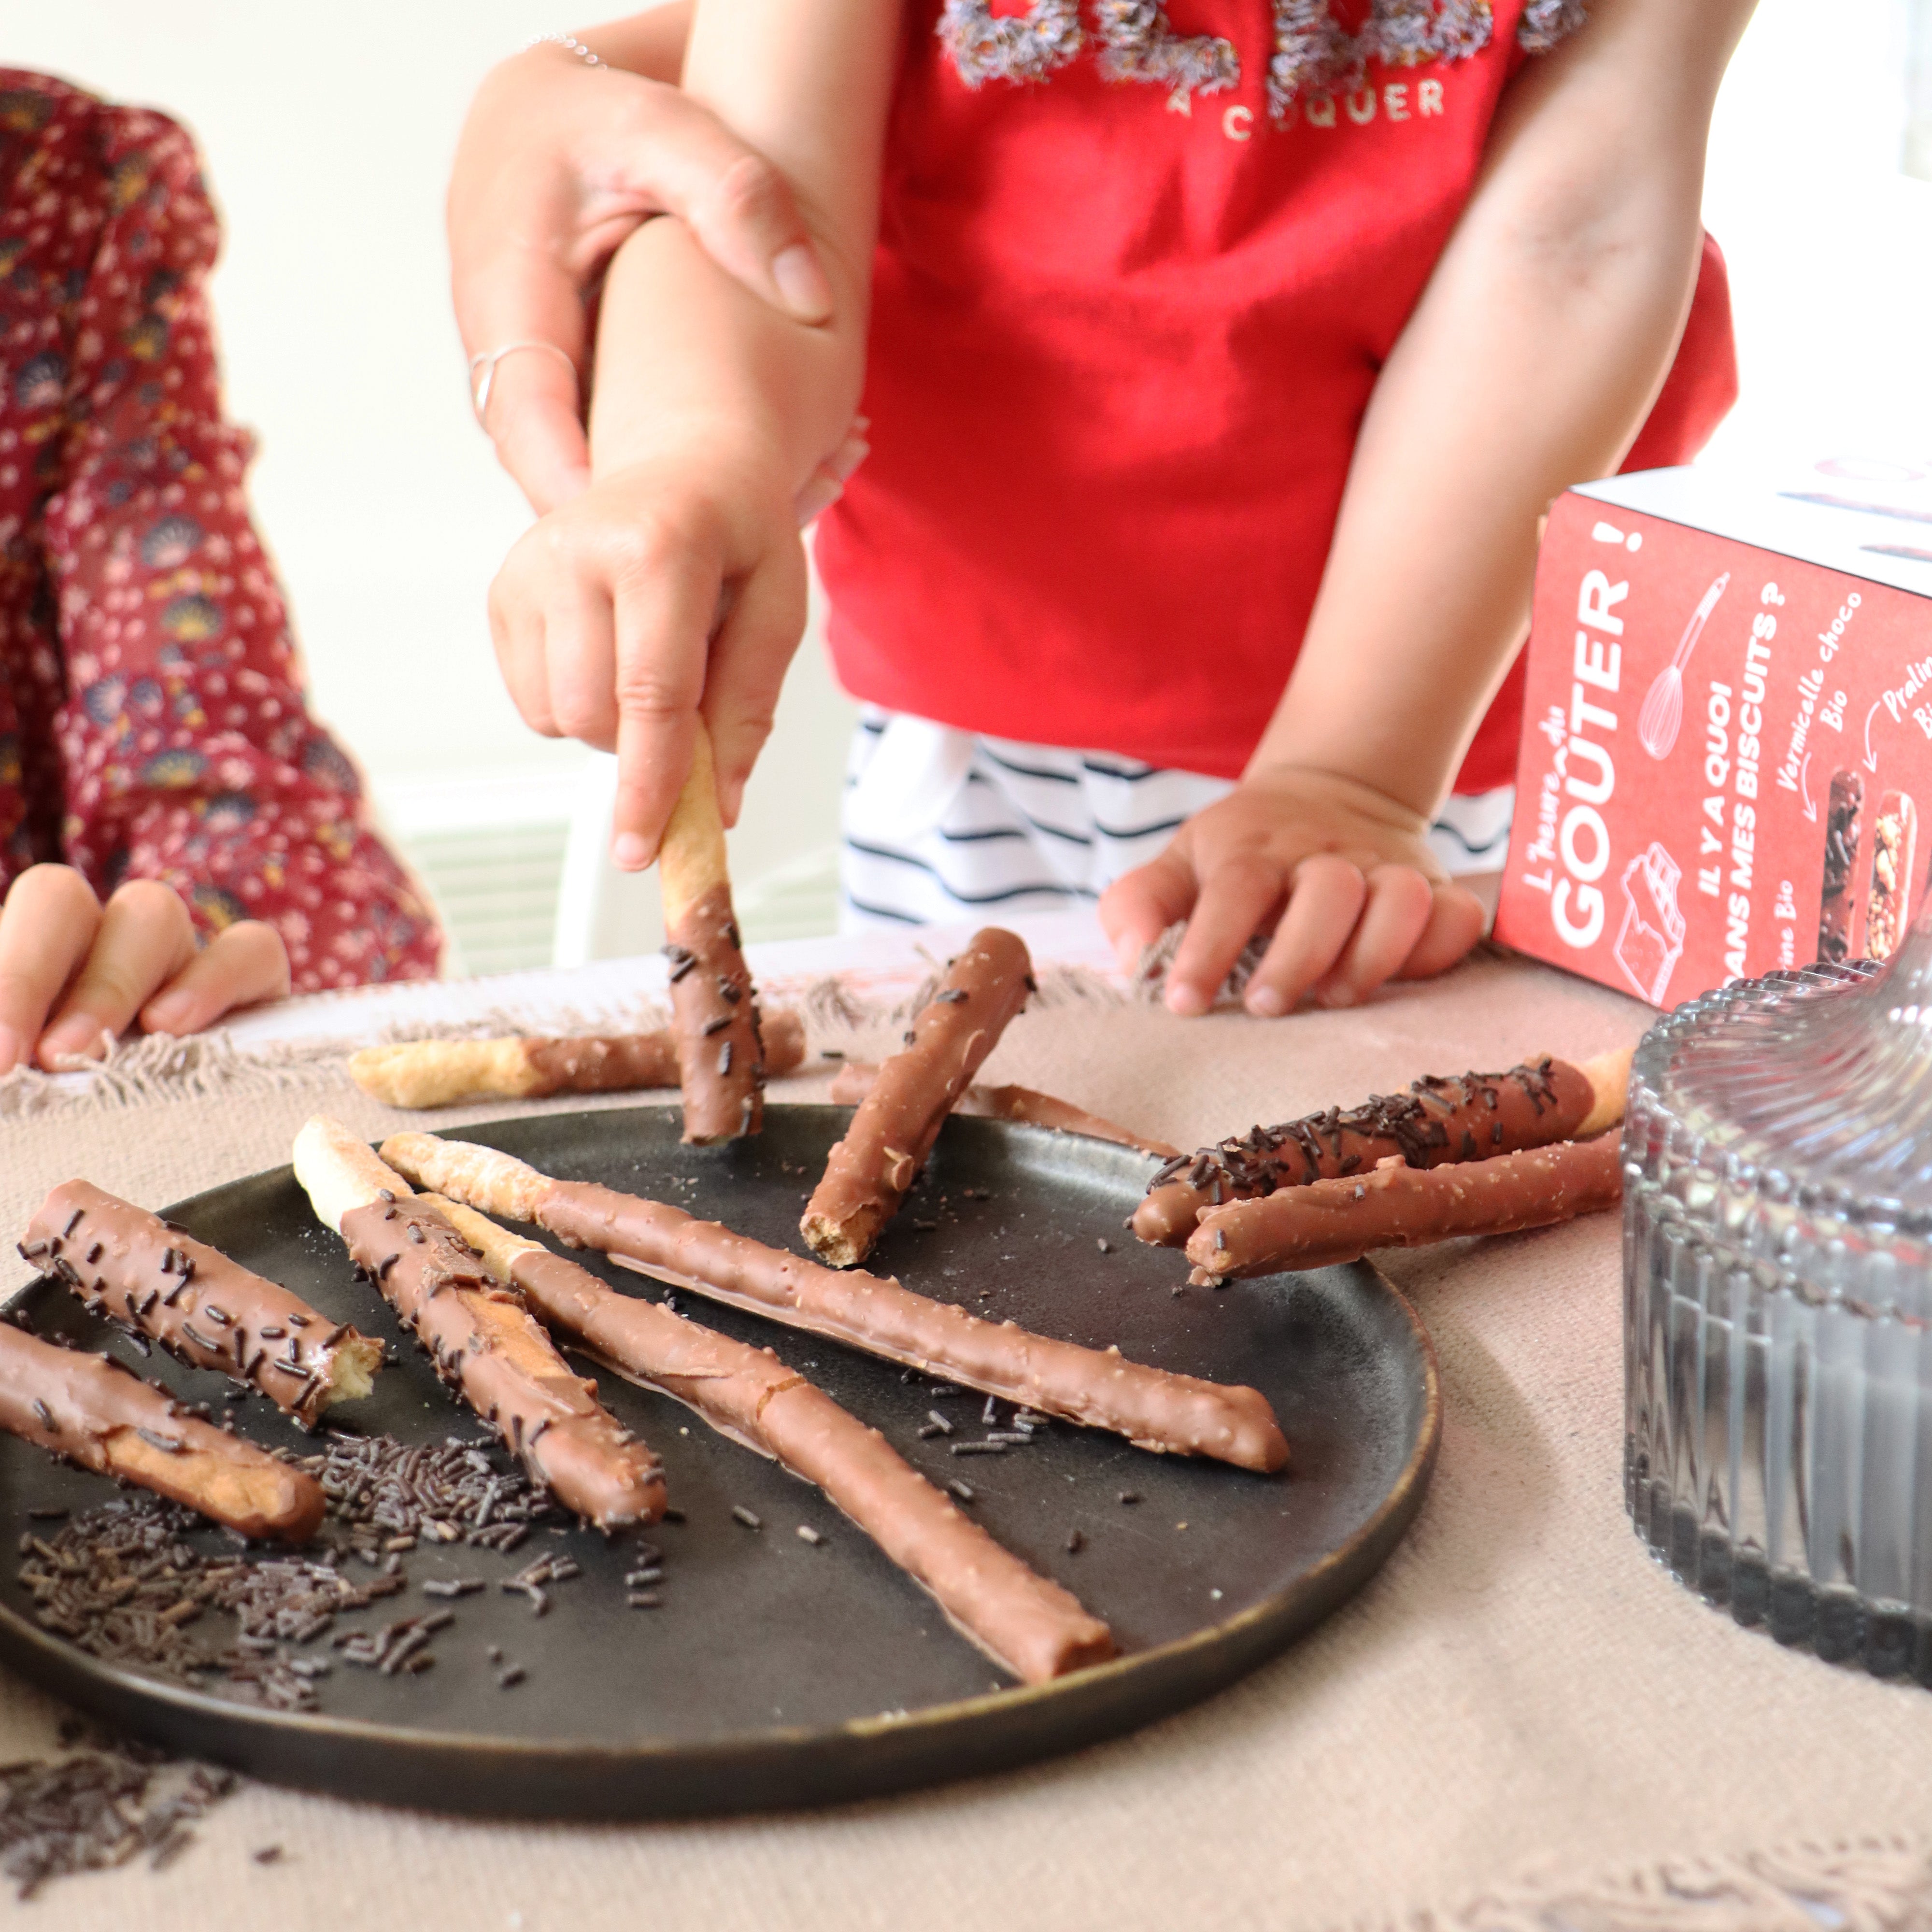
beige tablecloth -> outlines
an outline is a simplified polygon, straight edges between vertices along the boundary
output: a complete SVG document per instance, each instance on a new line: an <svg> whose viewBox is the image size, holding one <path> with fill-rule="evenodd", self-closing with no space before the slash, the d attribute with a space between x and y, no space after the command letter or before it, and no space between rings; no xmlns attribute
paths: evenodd
<svg viewBox="0 0 1932 1932"><path fill-rule="evenodd" d="M1932 1699L1788 1652L1706 1607L1653 1565L1622 1508L1618 1230L1605 1216L1555 1231L1388 1258L1437 1341L1447 1416L1434 1488L1410 1537L1364 1594L1277 1661L1206 1705L1127 1738L1012 1775L824 1814L630 1828L516 1827L406 1814L252 1786L212 1815L174 1865L61 1880L19 1918L59 1928L393 1927L573 1932L608 1926L765 1932L774 1927L1128 1932L1374 1926L1862 1928L1932 1923ZM1145 1007L1072 1003L1028 1013L1008 1034L987 1076L1041 1085L1183 1144L1403 1084L1418 1072L1502 1064L1544 1047L1578 1057L1636 1037L1648 1018L1635 1004L1544 970L1490 957L1358 1011L1262 1024L1234 1014L1184 1023ZM0 1084L0 1228L14 1230L49 1185L76 1173L152 1204L284 1161L293 1128L320 1105L375 1136L401 1120L358 1095L332 1061L263 1071L211 1055L174 1082L22 1100ZM0 1758L47 1749L58 1713L26 1684L0 1678ZM248 1852L274 1842L287 1857L264 1868Z"/></svg>

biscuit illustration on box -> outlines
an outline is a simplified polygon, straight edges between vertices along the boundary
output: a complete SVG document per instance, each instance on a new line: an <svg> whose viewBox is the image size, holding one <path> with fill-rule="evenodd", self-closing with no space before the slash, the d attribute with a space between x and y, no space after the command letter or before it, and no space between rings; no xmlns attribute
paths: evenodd
<svg viewBox="0 0 1932 1932"><path fill-rule="evenodd" d="M1663 845L1653 841L1643 854L1631 860L1621 874L1627 910L1613 952L1618 964L1638 994L1654 1005L1663 1006L1669 981L1683 951L1686 926L1676 900L1682 870Z"/></svg>
<svg viewBox="0 0 1932 1932"><path fill-rule="evenodd" d="M1852 953L1864 789L1863 778L1855 772L1840 770L1832 778L1827 812L1817 958L1826 963L1843 963Z"/></svg>
<svg viewBox="0 0 1932 1932"><path fill-rule="evenodd" d="M1916 851L1916 806L1911 796L1900 791L1885 792L1874 826L1873 863L1867 919L1865 950L1870 958L1882 960L1890 957L1903 938L1909 924Z"/></svg>

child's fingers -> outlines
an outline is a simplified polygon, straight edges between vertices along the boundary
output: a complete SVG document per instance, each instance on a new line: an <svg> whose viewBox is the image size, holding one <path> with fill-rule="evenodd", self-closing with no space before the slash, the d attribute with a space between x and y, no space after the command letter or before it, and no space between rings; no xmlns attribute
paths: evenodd
<svg viewBox="0 0 1932 1932"><path fill-rule="evenodd" d="M544 611L543 655L550 710L557 733L602 751L614 750L618 737L615 618L609 593L602 580L574 576L556 584Z"/></svg>
<svg viewBox="0 0 1932 1932"><path fill-rule="evenodd" d="M1330 972L1354 931L1368 895L1361 870L1351 862L1333 854L1318 854L1301 861L1294 869L1291 896L1267 952L1245 991L1244 1004L1254 1015L1271 1017L1290 1012L1313 986Z"/></svg>
<svg viewBox="0 0 1932 1932"><path fill-rule="evenodd" d="M514 548L491 584L487 603L492 643L504 684L520 716L532 730L548 736L562 736L551 710L541 604L532 594L529 580L531 558L525 547L531 540L526 536Z"/></svg>
<svg viewBox="0 0 1932 1932"><path fill-rule="evenodd" d="M1282 898L1282 875L1276 866L1256 856L1244 853L1214 867L1203 880L1180 945L1167 976L1166 1003L1171 1011L1184 1016L1208 1012L1228 972L1254 933L1267 927Z"/></svg>
<svg viewBox="0 0 1932 1932"><path fill-rule="evenodd" d="M88 954L100 924L102 912L94 893L80 872L56 862L32 866L16 878L0 906L0 1072L30 1060L51 1007L72 974Z"/></svg>
<svg viewBox="0 0 1932 1932"><path fill-rule="evenodd" d="M718 600L720 580L715 563L702 560L687 538L644 545L617 578L614 617L616 731L618 776L613 814L612 859L623 870L641 870L652 862L668 818L690 766L694 723L704 685L707 644Z"/></svg>
<svg viewBox="0 0 1932 1932"><path fill-rule="evenodd" d="M57 1071L63 1058L94 1054L104 1038L118 1036L158 986L166 984L195 956L196 944L192 921L183 901L170 887L156 880L140 879L122 886L107 901L87 958L58 1013L41 1036L36 1055L44 1068Z"/></svg>
<svg viewBox="0 0 1932 1932"><path fill-rule="evenodd" d="M140 1024L148 1032L184 1035L201 1031L236 1008L288 996L291 986L290 970L284 941L274 928L264 922L248 920L223 929L140 1009Z"/></svg>
<svg viewBox="0 0 1932 1932"><path fill-rule="evenodd" d="M1102 896L1097 914L1123 972L1133 973L1143 953L1170 926L1185 919L1194 904L1197 887L1193 868L1178 844L1171 844L1156 859L1120 876Z"/></svg>
<svg viewBox="0 0 1932 1932"><path fill-rule="evenodd" d="M704 708L712 743L722 815L728 827L737 821L746 780L770 730L785 674L803 632L806 611L807 574L802 546L795 542L780 542L736 588L729 617L711 647L705 675Z"/></svg>
<svg viewBox="0 0 1932 1932"><path fill-rule="evenodd" d="M1432 916L1434 902L1430 883L1413 866L1390 863L1374 868L1367 875L1366 902L1337 962L1315 990L1318 1003L1329 1008L1352 1006L1397 973L1421 938Z"/></svg>
<svg viewBox="0 0 1932 1932"><path fill-rule="evenodd" d="M1427 977L1444 970L1462 958L1483 936L1488 916L1480 901L1468 888L1451 883L1438 884L1433 888L1431 915L1426 927L1399 970L1397 976L1406 980Z"/></svg>

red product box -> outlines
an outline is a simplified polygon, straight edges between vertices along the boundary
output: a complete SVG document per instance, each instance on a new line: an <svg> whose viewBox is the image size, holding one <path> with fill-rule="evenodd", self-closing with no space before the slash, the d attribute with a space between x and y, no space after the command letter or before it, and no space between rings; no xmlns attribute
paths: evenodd
<svg viewBox="0 0 1932 1932"><path fill-rule="evenodd" d="M1694 467L1640 472L1568 492L1551 510L1538 560L1514 819L1495 932L1508 945L1666 1008L1736 978L1820 960L1890 955L1925 895L1932 836L1918 837L1921 814L1932 808L1932 470L1833 460L1779 487L1752 488Z"/></svg>

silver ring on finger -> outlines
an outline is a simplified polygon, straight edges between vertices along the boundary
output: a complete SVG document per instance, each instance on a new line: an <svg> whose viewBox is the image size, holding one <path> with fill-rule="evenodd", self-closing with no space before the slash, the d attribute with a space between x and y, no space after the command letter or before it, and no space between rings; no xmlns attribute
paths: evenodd
<svg viewBox="0 0 1932 1932"><path fill-rule="evenodd" d="M560 357L570 369L580 394L580 378L574 359L560 345L540 338L512 341L471 358L469 365L472 410L480 427L488 432L487 413L498 364L504 358L521 350L542 350Z"/></svg>

